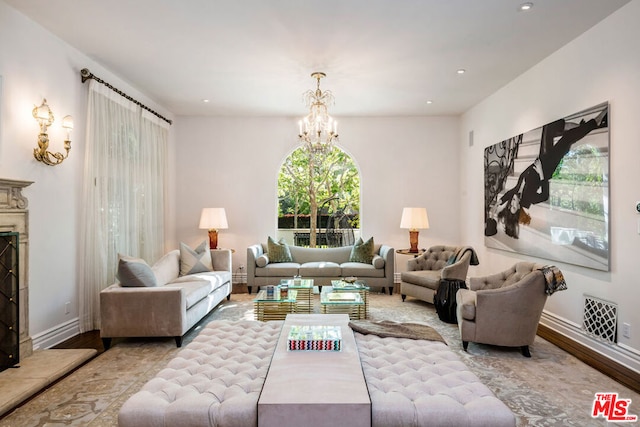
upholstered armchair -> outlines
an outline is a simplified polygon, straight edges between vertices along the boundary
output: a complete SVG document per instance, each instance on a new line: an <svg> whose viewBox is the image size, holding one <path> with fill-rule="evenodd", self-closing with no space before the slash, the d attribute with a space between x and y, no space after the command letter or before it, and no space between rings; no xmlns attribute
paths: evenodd
<svg viewBox="0 0 640 427"><path fill-rule="evenodd" d="M421 255L408 261L407 270L401 274L400 292L403 302L408 295L430 303L434 303L434 294L442 279L465 281L469 266L473 260L474 265L478 263L474 250L469 247L448 246L440 245L431 247Z"/></svg>
<svg viewBox="0 0 640 427"><path fill-rule="evenodd" d="M470 277L469 282L469 289L459 289L456 295L457 309L457 318L463 347L466 352L469 342L511 347L520 347L522 354L526 357L530 357L529 346L534 342L538 325L547 297L545 290L545 277L539 269L542 265L526 262L520 262L502 272L484 277Z"/></svg>

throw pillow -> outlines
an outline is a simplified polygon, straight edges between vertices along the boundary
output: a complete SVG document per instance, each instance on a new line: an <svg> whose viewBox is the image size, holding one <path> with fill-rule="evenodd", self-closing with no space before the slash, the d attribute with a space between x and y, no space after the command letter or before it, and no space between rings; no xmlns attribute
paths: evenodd
<svg viewBox="0 0 640 427"><path fill-rule="evenodd" d="M153 287L157 286L156 278L150 266L142 259L132 257L120 254L118 254L119 260L118 259L117 277L122 287Z"/></svg>
<svg viewBox="0 0 640 427"><path fill-rule="evenodd" d="M265 254L263 254L256 259L256 266L259 267L264 267L269 263L269 259L267 255Z"/></svg>
<svg viewBox="0 0 640 427"><path fill-rule="evenodd" d="M456 256L455 254L448 258L446 265L451 265L455 263L456 261Z"/></svg>
<svg viewBox="0 0 640 427"><path fill-rule="evenodd" d="M360 238L356 242L353 247L351 252L349 262L358 262L362 263L371 264L373 259L374 253L374 243L373 236L365 242Z"/></svg>
<svg viewBox="0 0 640 427"><path fill-rule="evenodd" d="M205 239L199 246L194 249L192 249L187 245L183 243L180 244L180 274L181 276L203 272L213 271L211 255L208 243Z"/></svg>
<svg viewBox="0 0 640 427"><path fill-rule="evenodd" d="M267 244L268 248L268 260L273 263L294 262L289 248L283 238L278 242L275 242L269 235Z"/></svg>
<svg viewBox="0 0 640 427"><path fill-rule="evenodd" d="M385 259L383 258L379 255L374 255L373 260L372 258L372 263L375 269L380 269L384 268L385 264Z"/></svg>

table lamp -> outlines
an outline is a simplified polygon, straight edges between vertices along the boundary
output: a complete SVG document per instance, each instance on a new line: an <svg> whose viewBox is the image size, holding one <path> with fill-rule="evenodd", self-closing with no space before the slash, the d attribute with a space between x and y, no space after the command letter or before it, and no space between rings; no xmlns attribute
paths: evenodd
<svg viewBox="0 0 640 427"><path fill-rule="evenodd" d="M404 229L409 229L410 239L410 253L419 253L418 247L419 229L429 229L429 223L426 208L405 207L403 209L400 227Z"/></svg>
<svg viewBox="0 0 640 427"><path fill-rule="evenodd" d="M202 211L199 226L200 229L208 229L210 244L210 249L217 249L218 229L227 229L228 225L225 210L224 208L203 208Z"/></svg>

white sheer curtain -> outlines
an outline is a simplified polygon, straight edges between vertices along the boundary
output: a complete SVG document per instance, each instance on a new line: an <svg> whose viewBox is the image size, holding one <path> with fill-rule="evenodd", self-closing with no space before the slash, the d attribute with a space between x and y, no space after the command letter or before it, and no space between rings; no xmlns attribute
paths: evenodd
<svg viewBox="0 0 640 427"><path fill-rule="evenodd" d="M119 253L142 258L151 264L163 254L164 234L164 207L165 199L168 126L155 117L103 85L91 79L89 86L86 149L83 192L85 205L83 211L81 228L79 290L80 300L79 309L81 333L100 328L99 292L114 282Z"/></svg>

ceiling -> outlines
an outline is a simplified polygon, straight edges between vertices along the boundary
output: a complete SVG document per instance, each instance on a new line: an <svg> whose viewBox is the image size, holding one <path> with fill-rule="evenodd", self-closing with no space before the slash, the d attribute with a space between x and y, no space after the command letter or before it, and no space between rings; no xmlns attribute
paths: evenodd
<svg viewBox="0 0 640 427"><path fill-rule="evenodd" d="M333 116L455 115L462 113L624 5L630 0L532 0L533 6L527 13L519 10L520 0L81 0L3 0L125 80L176 115L222 115L299 116L307 112L302 99L302 92L316 87L311 72L322 71L328 75L321 82L321 89L333 91L336 104L329 109ZM459 76L456 71L462 68L467 72Z"/></svg>

